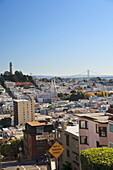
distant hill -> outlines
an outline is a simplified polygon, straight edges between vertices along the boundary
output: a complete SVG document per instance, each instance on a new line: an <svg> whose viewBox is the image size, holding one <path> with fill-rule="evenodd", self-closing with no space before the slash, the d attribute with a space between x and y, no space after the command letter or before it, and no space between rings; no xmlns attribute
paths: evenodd
<svg viewBox="0 0 113 170"><path fill-rule="evenodd" d="M47 78L47 79L51 79L52 77L55 77L55 76L46 76L46 75L35 75L34 77L36 77L37 78L40 79L40 78ZM57 77L57 76L56 77Z"/></svg>
<svg viewBox="0 0 113 170"><path fill-rule="evenodd" d="M55 77L68 78L87 78L87 75L73 75L67 76L69 75L65 76L53 76L39 75L35 75L36 78L41 79L39 78L43 78L52 79L50 78ZM93 77L98 77L106 79L113 79L113 75L104 75L106 76L100 75L93 75L89 76L92 78Z"/></svg>

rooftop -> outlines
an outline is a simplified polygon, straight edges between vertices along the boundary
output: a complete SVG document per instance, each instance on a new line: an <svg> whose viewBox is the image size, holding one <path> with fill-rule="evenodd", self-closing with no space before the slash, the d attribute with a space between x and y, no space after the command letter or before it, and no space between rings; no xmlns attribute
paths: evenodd
<svg viewBox="0 0 113 170"><path fill-rule="evenodd" d="M17 99L13 101L18 102L28 101L29 100L21 99Z"/></svg>
<svg viewBox="0 0 113 170"><path fill-rule="evenodd" d="M74 126L69 126L65 127L67 128L65 131L74 135L79 136L79 125L78 124Z"/></svg>
<svg viewBox="0 0 113 170"><path fill-rule="evenodd" d="M45 123L35 122L27 122L27 124L29 124L31 126L37 126L48 125L52 125L52 123L47 123L43 122Z"/></svg>
<svg viewBox="0 0 113 170"><path fill-rule="evenodd" d="M76 136L79 136L79 124L77 124L73 126L67 125L66 126L64 130L66 132ZM61 126L59 126L58 129L61 130L64 128Z"/></svg>
<svg viewBox="0 0 113 170"><path fill-rule="evenodd" d="M108 123L108 119L109 117L104 114L106 113L103 112L101 113L93 113L81 114L77 114L74 116L81 117L92 120L93 121L95 121L101 123Z"/></svg>

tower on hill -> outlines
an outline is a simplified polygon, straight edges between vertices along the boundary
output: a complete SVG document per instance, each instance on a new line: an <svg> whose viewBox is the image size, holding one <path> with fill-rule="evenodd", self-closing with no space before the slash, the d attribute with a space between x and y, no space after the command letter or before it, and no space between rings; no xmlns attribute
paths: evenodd
<svg viewBox="0 0 113 170"><path fill-rule="evenodd" d="M13 63L11 61L9 64L10 70L10 74L13 74Z"/></svg>

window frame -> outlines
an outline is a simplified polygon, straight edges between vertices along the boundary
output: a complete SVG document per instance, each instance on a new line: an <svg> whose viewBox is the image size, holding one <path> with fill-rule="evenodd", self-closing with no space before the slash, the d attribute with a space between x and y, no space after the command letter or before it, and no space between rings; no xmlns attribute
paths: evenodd
<svg viewBox="0 0 113 170"><path fill-rule="evenodd" d="M88 136L80 136L80 145L81 144L89 145L89 140ZM81 139L82 137L86 137L85 142L83 144L81 140L83 139Z"/></svg>
<svg viewBox="0 0 113 170"><path fill-rule="evenodd" d="M107 137L107 127L99 127L99 137ZM106 131L102 131L101 128L106 128ZM105 134L105 136L102 135L102 132L106 133Z"/></svg>
<svg viewBox="0 0 113 170"><path fill-rule="evenodd" d="M88 129L88 121L84 120L80 120L79 125L80 125L80 129ZM85 126L84 128L81 124L83 122L84 122Z"/></svg>
<svg viewBox="0 0 113 170"><path fill-rule="evenodd" d="M67 153L67 157L70 157L70 150L67 149L66 151Z"/></svg>
<svg viewBox="0 0 113 170"><path fill-rule="evenodd" d="M110 131L110 125L112 125L113 127L113 123L109 123L109 132L112 133L113 133L113 131Z"/></svg>
<svg viewBox="0 0 113 170"><path fill-rule="evenodd" d="M70 142L69 141L69 135L66 135L66 144L68 147Z"/></svg>
<svg viewBox="0 0 113 170"><path fill-rule="evenodd" d="M44 127L36 127L36 133L37 135L41 135L44 131Z"/></svg>
<svg viewBox="0 0 113 170"><path fill-rule="evenodd" d="M108 143L110 144L110 148L113 148L111 145L113 145L113 143L112 142Z"/></svg>

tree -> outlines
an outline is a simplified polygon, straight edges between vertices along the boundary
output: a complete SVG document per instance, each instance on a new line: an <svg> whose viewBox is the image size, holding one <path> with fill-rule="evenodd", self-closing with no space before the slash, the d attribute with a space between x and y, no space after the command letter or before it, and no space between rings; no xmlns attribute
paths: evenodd
<svg viewBox="0 0 113 170"><path fill-rule="evenodd" d="M1 154L5 156L6 157L17 157L17 156L19 153L19 148L20 146L23 150L23 143L21 139L15 139L13 140L9 140L8 142L1 144L1 149L0 147L1 151Z"/></svg>
<svg viewBox="0 0 113 170"><path fill-rule="evenodd" d="M108 91L105 90L105 96L108 97L109 96Z"/></svg>
<svg viewBox="0 0 113 170"><path fill-rule="evenodd" d="M69 93L77 93L75 92L77 91L73 90Z"/></svg>
<svg viewBox="0 0 113 170"><path fill-rule="evenodd" d="M58 97L63 97L63 93L58 93Z"/></svg>
<svg viewBox="0 0 113 170"><path fill-rule="evenodd" d="M99 77L96 78L100 81L103 80Z"/></svg>
<svg viewBox="0 0 113 170"><path fill-rule="evenodd" d="M92 97L95 97L95 94L91 92L89 92L85 94L85 98L88 99Z"/></svg>
<svg viewBox="0 0 113 170"><path fill-rule="evenodd" d="M108 97L109 96L107 91L99 91L101 92L97 92L96 95L99 97L106 97L104 96Z"/></svg>
<svg viewBox="0 0 113 170"><path fill-rule="evenodd" d="M113 170L113 148L109 148L106 147L102 148L94 148L83 150L82 150L80 154L81 164L82 170L87 170L85 169L92 170L104 170L102 169L109 170Z"/></svg>
<svg viewBox="0 0 113 170"><path fill-rule="evenodd" d="M11 118L9 117L4 117L6 118L2 118L0 121L0 125L1 125L5 128L6 127L10 127L11 125Z"/></svg>
<svg viewBox="0 0 113 170"><path fill-rule="evenodd" d="M85 97L85 96L82 90L77 90L77 92L75 94L74 91L71 91L69 95L68 93L66 97L64 97L64 100L76 101L80 99L84 99ZM62 97L62 99L63 99L63 98Z"/></svg>

